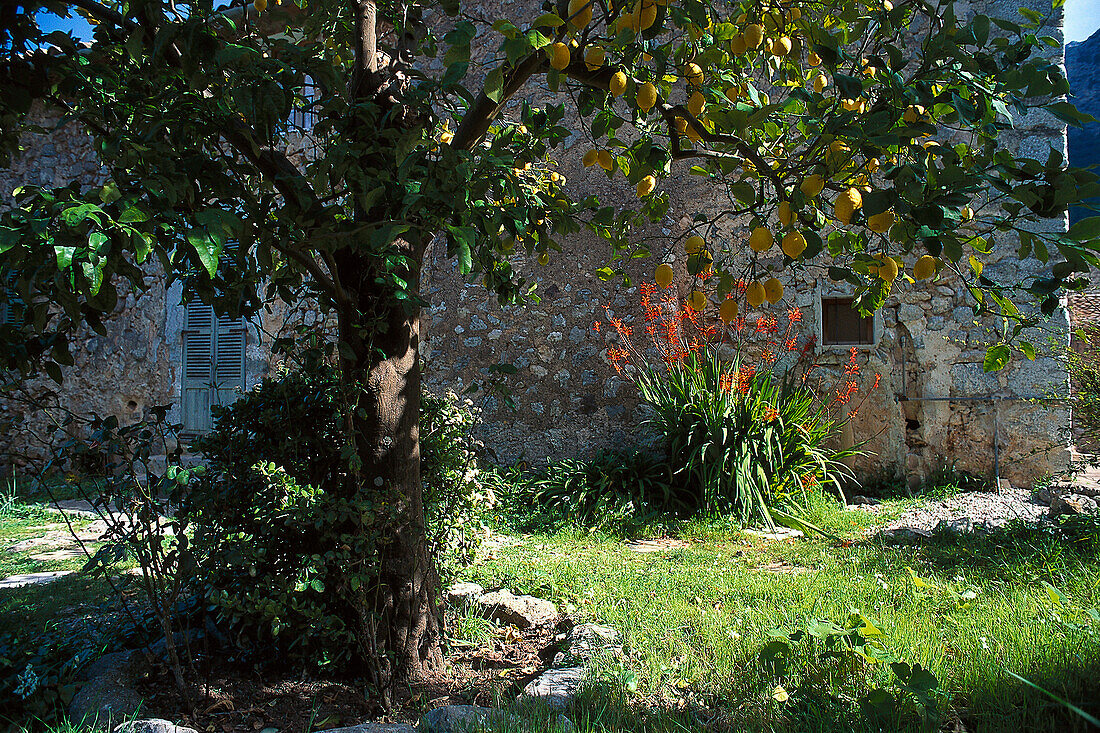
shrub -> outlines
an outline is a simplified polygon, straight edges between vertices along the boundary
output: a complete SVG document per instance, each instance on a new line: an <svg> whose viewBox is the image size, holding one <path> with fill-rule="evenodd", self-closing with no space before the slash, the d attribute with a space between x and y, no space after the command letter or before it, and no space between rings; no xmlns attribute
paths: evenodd
<svg viewBox="0 0 1100 733"><path fill-rule="evenodd" d="M625 452L600 450L589 460L567 459L553 463L528 481L533 500L533 505L585 523L603 523L623 518L641 519L656 512L678 506L678 499L671 487L668 462L663 456L643 451Z"/></svg>
<svg viewBox="0 0 1100 733"><path fill-rule="evenodd" d="M780 334L778 318L761 314L751 330L742 318L724 326L707 323L704 314L678 305L670 293L654 304L655 287L644 284L641 294L649 345L636 345L632 329L613 317L608 356L616 371L636 385L641 400L652 409L647 424L661 439L671 467L671 508L732 515L744 523L758 518L770 525L778 512L804 509L807 493L828 486L840 491L840 481L851 476L842 460L858 451L851 448L842 450L829 447L847 418L837 417L835 407L849 402L858 389L856 355L854 349L835 390L828 390L807 378L816 365L806 363L813 342L800 343L793 329L802 318L798 309L789 310L786 329Z"/></svg>
<svg viewBox="0 0 1100 733"><path fill-rule="evenodd" d="M356 619L340 617L332 590L370 586L378 568L377 544L371 535L353 529L378 511L364 495L346 496L336 489L347 479L347 444L342 424L343 388L334 369L315 362L306 368L267 379L232 405L217 411L214 429L195 443L209 462L206 473L195 481L187 509L199 527L195 542L204 550L210 601L240 635L261 649L267 643L294 660L321 665L338 662L351 652ZM426 509L437 556L443 556L445 569L472 558L481 513L493 497L483 484L476 460L478 445L470 436L476 418L469 405L450 395L424 399L421 426Z"/></svg>

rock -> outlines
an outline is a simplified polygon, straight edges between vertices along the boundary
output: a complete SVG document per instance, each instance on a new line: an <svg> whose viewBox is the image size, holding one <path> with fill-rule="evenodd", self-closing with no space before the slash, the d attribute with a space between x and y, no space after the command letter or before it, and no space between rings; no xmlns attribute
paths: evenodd
<svg viewBox="0 0 1100 733"><path fill-rule="evenodd" d="M486 617L500 622L514 625L520 629L552 624L558 617L557 608L552 602L527 595L517 596L505 589L482 594L476 601L482 612Z"/></svg>
<svg viewBox="0 0 1100 733"><path fill-rule="evenodd" d="M88 679L80 688L69 705L68 719L78 726L98 726L124 720L140 709L143 699L131 686L133 679L140 672L144 659L138 651L127 651L105 655L87 667L84 674Z"/></svg>
<svg viewBox="0 0 1100 733"><path fill-rule="evenodd" d="M587 666L600 657L620 658L624 655L620 633L611 627L587 623L576 626L567 633L558 635L554 640L562 649L552 658L553 667Z"/></svg>
<svg viewBox="0 0 1100 733"><path fill-rule="evenodd" d="M521 720L516 716L503 710L469 705L450 705L433 710L424 715L418 723L417 730L421 733L466 733L488 729L498 726L507 726L511 729L521 727Z"/></svg>
<svg viewBox="0 0 1100 733"><path fill-rule="evenodd" d="M745 533L765 539L774 540L784 540L804 537L804 533L800 530L777 526L773 532L748 529L744 530Z"/></svg>
<svg viewBox="0 0 1100 733"><path fill-rule="evenodd" d="M354 726L335 729L326 729L325 733L417 733L417 729L411 725L401 724L362 723Z"/></svg>
<svg viewBox="0 0 1100 733"><path fill-rule="evenodd" d="M547 670L526 685L517 699L521 701L525 698L533 698L553 711L559 712L567 708L587 681L587 669L583 667L566 667Z"/></svg>
<svg viewBox="0 0 1100 733"><path fill-rule="evenodd" d="M861 495L854 495L848 503L852 506L872 506L880 504L879 500Z"/></svg>
<svg viewBox="0 0 1100 733"><path fill-rule="evenodd" d="M1080 494L1065 494L1052 497L1049 513L1050 518L1065 515L1078 515L1095 513L1099 510L1096 500Z"/></svg>
<svg viewBox="0 0 1100 733"><path fill-rule="evenodd" d="M445 597L448 604L455 606L462 606L474 602L484 594L484 588L476 583L464 582L460 582L452 585L446 590Z"/></svg>
<svg viewBox="0 0 1100 733"><path fill-rule="evenodd" d="M75 571L50 571L16 575L0 579L0 589L5 589L18 588L33 585L39 585L49 583L67 575L71 575Z"/></svg>
<svg viewBox="0 0 1100 733"><path fill-rule="evenodd" d="M124 723L114 728L113 733L199 733L194 729L187 727L178 726L166 720L160 719L148 719L146 720L137 720Z"/></svg>

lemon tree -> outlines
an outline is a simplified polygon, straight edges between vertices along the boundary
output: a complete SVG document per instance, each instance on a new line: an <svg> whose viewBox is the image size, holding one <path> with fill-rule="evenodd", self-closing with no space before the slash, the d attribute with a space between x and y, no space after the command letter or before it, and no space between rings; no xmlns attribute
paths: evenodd
<svg viewBox="0 0 1100 733"><path fill-rule="evenodd" d="M718 303L722 320L782 301L792 273L807 269L854 286L861 308L875 310L900 281L953 274L982 310L1003 315L1007 338L1040 316L1024 299L1051 311L1064 287L1079 287L1100 243L1096 218L1068 230L1043 223L1064 216L1067 205L1100 193L1093 174L1069 168L1056 150L1033 160L1000 146L998 135L1022 115L1045 114L1075 125L1089 120L1063 99L1067 80L1048 49L1059 45L1047 13L1025 8L1016 19L961 13L950 0L742 0L553 0L488 17L472 2L448 0L428 5L390 0L263 0L221 11L209 0L16 0L16 12L0 13L0 157L8 160L57 119L88 134L102 167L102 183L21 187L0 221L1 301L12 315L0 329L3 367L29 375L41 368L60 381L72 359L67 345L83 328L99 329L126 293L150 287L159 270L225 315L253 314L271 301L312 300L337 323L341 378L354 396L346 407L347 471L340 485L324 487L357 511L338 520L347 537L377 536L385 554L378 568L339 568L345 580L327 591L346 606L344 620L359 641L350 656L385 689L395 679L426 675L442 663L437 579L427 548L418 458L420 270L428 245L437 239L465 278L482 283L504 303L523 302L533 291L516 260L549 264L565 238L584 231L607 247L607 280L625 278L624 261L651 253L636 232L669 212L668 178L678 165L710 182L728 207L694 214L694 229L682 242L692 307ZM631 205L612 207L568 183L556 163L574 133L590 141L583 163L632 189ZM1038 275L997 280L984 265L1005 251L1039 261ZM82 15L95 29L82 43L39 25L41 14ZM541 107L527 101L536 85L559 96ZM738 242L715 234L724 227L745 232Z"/></svg>

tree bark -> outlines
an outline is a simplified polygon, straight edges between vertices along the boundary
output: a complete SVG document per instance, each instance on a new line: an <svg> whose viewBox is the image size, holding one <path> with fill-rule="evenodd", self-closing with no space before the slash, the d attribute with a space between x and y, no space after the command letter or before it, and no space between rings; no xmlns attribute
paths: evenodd
<svg viewBox="0 0 1100 733"><path fill-rule="evenodd" d="M397 300L373 286L374 266L365 258L349 252L338 261L343 272L362 273L354 282L357 308L341 312L342 376L355 398L347 414L348 426L361 467L356 475L357 489L381 497L380 528L380 564L377 586L358 599L359 652L376 684L385 691L395 681L415 681L442 667L442 626L439 599L439 576L428 546L420 467L419 428L421 385L419 358L420 311L414 303ZM406 273L414 287L419 279L420 246L399 242L417 271Z"/></svg>

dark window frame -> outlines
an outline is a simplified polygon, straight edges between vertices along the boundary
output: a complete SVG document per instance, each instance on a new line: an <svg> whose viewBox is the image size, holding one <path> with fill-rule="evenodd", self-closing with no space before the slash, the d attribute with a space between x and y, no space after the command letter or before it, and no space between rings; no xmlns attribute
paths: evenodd
<svg viewBox="0 0 1100 733"><path fill-rule="evenodd" d="M826 346L872 346L875 342L875 327L873 315L864 317L853 306L853 297L823 297L821 299L821 345Z"/></svg>

